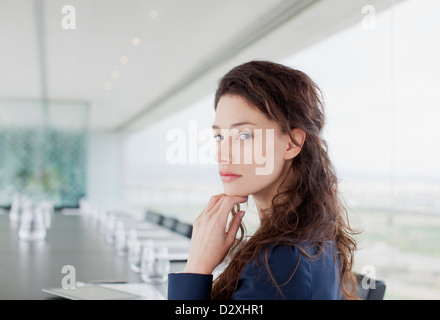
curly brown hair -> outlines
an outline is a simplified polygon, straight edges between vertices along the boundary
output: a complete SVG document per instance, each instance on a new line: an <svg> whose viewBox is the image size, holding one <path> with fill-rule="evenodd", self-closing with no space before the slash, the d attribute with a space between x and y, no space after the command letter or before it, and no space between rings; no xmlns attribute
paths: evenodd
<svg viewBox="0 0 440 320"><path fill-rule="evenodd" d="M239 277L245 266L250 260L255 259L271 245L289 245L297 247L305 256L310 257L301 244L312 243L318 246L320 255L324 250L324 243L332 241L336 246L335 264L339 259L340 269L340 286L343 297L349 299L357 299L357 289L355 277L352 271L356 247L355 232L351 228L348 222L347 212L338 191L338 181L335 170L329 158L327 143L321 136L325 121L324 107L321 90L305 73L280 64L267 61L252 61L233 68L219 82L214 101L215 110L221 97L225 95L236 95L242 97L252 106L279 124L283 133L288 133L295 144L300 146L291 133L294 128L302 129L306 135L301 151L293 160L290 170L294 173L283 181L272 201L272 205L256 232L246 242L242 241L244 232L236 241L230 263L214 282L212 292L212 299L231 299L237 287ZM233 215L239 211L239 204L232 211ZM266 267L268 267L266 251Z"/></svg>

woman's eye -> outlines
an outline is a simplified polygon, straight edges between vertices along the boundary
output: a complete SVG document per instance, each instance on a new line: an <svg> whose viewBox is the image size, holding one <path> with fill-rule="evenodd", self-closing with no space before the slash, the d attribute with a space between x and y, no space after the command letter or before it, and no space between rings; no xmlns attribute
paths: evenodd
<svg viewBox="0 0 440 320"><path fill-rule="evenodd" d="M239 135L239 139L242 140L247 140L252 138L252 134L247 132L246 133L242 133Z"/></svg>
<svg viewBox="0 0 440 320"><path fill-rule="evenodd" d="M247 140L252 138L252 134L248 132L244 132L246 133L241 133L238 135L238 139L241 140ZM219 142L225 139L224 138L222 135L218 134L214 134L213 138L214 138L215 141Z"/></svg>

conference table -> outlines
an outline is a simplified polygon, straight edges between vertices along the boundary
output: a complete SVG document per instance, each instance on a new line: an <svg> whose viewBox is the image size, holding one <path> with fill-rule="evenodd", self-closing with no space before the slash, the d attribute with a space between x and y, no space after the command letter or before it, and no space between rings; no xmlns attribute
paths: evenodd
<svg viewBox="0 0 440 320"><path fill-rule="evenodd" d="M45 239L41 241L23 241L18 236L18 224L11 223L8 213L4 212L0 217L0 299L23 299L27 300L42 299L53 299L57 297L41 290L43 289L61 287L63 278L69 273L63 271L63 266L73 266L75 270L75 278L78 283L117 283L136 284L154 287L163 299L167 299L167 283L154 285L143 283L139 273L131 270L127 256L119 256L114 246L105 239L97 227L92 224L89 219L79 214L63 214L57 211L53 217ZM182 272L187 261L182 260L171 261L171 272ZM182 236L181 242L190 240ZM165 228L157 225L158 230Z"/></svg>

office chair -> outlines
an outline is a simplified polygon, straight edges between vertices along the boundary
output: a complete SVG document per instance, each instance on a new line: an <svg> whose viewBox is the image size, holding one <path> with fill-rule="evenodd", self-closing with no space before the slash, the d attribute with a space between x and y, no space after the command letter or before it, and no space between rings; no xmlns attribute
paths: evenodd
<svg viewBox="0 0 440 320"><path fill-rule="evenodd" d="M372 279L363 274L355 273L356 276L358 288L358 294L360 299L363 300L383 300L386 287L386 285L383 281L375 279ZM375 287L376 288L363 288L362 286L362 282L369 284L373 283L370 281L374 281ZM365 279L364 281L362 280Z"/></svg>
<svg viewBox="0 0 440 320"><path fill-rule="evenodd" d="M180 234L189 238L191 238L192 234L192 230L193 228L192 224L186 223L179 221L176 226L174 231Z"/></svg>
<svg viewBox="0 0 440 320"><path fill-rule="evenodd" d="M165 227L173 231L174 231L176 226L178 222L179 221L175 218L171 217L163 217L163 218L160 224Z"/></svg>
<svg viewBox="0 0 440 320"><path fill-rule="evenodd" d="M145 214L145 218L148 220L157 224L161 224L164 217L160 214L156 212L149 210L147 210Z"/></svg>

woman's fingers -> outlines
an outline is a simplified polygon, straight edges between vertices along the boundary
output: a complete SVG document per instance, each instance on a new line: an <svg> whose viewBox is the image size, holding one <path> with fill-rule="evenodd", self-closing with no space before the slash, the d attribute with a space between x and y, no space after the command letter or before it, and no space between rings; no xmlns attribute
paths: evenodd
<svg viewBox="0 0 440 320"><path fill-rule="evenodd" d="M185 272L207 274L211 273L214 269L224 258L230 248L233 244L241 222L244 212L242 211L234 216L231 220L228 231L226 233L226 226L229 214L232 210L235 204L241 203L247 201L247 197L240 197L228 196L224 194L221 194L211 197L207 206L198 217L194 223L194 227L193 236L191 240L191 246L187 264L185 268Z"/></svg>
<svg viewBox="0 0 440 320"><path fill-rule="evenodd" d="M239 229L240 225L245 213L245 211L239 211L233 218L231 221L228 232L227 231L226 242L229 246L233 244L236 238L236 235Z"/></svg>
<svg viewBox="0 0 440 320"><path fill-rule="evenodd" d="M216 214L220 209L225 201L228 197L229 196L224 195L222 196L221 196L217 202L208 212L209 215L211 216Z"/></svg>
<svg viewBox="0 0 440 320"><path fill-rule="evenodd" d="M203 211L202 211L196 220L198 220L202 218L204 216L208 214L209 215L212 209L219 201L225 194L223 193L221 194L215 195L211 197Z"/></svg>
<svg viewBox="0 0 440 320"><path fill-rule="evenodd" d="M247 201L248 197L228 196L224 194L218 194L220 195L213 196L208 203L207 207L202 212L196 220L194 225L197 227L200 225L203 225L209 221L215 222L215 225L222 226L222 228L216 231L225 230L229 214L232 210L235 204L242 203Z"/></svg>
<svg viewBox="0 0 440 320"><path fill-rule="evenodd" d="M229 213L232 209L234 205L238 203L242 203L247 201L248 197L228 196L224 194L218 194L220 195L213 196L205 209L205 213L210 216L212 215L216 215L218 213Z"/></svg>
<svg viewBox="0 0 440 320"><path fill-rule="evenodd" d="M220 219L226 226L226 224L229 214L233 208L235 204L242 203L246 202L248 198L246 197L232 197L228 196L222 200L220 206L217 211Z"/></svg>
<svg viewBox="0 0 440 320"><path fill-rule="evenodd" d="M206 207L207 212L208 211L215 206L215 204L225 195L223 192L222 194L218 194L211 197Z"/></svg>

